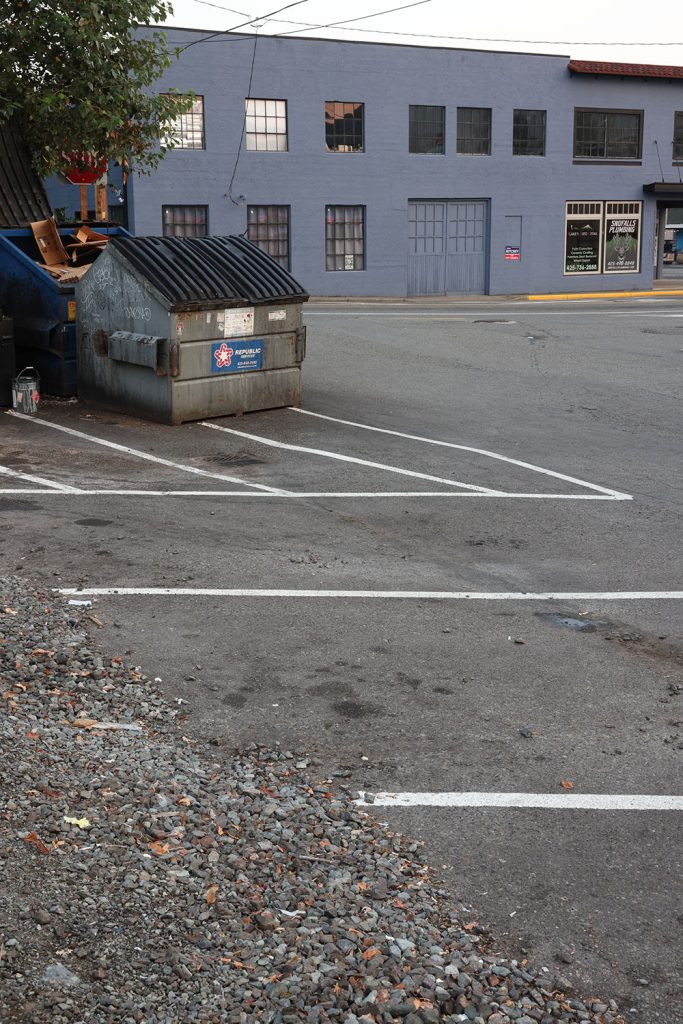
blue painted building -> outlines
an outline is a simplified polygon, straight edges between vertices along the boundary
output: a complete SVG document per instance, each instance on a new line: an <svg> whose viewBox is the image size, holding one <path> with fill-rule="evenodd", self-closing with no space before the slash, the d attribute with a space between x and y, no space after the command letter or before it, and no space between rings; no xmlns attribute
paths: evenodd
<svg viewBox="0 0 683 1024"><path fill-rule="evenodd" d="M284 264L315 296L382 296L578 292L649 288L663 266L665 208L681 203L683 155L683 68L571 61L568 57L309 39L221 35L186 29L167 29L170 46L187 47L159 85L196 93L194 108L174 127L182 145L168 153L153 176L130 175L127 191L129 227L136 235L246 233Z"/></svg>

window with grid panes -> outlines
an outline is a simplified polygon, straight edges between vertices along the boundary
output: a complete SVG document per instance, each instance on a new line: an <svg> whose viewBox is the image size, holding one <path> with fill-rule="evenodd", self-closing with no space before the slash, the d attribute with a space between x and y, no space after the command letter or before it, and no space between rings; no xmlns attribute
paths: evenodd
<svg viewBox="0 0 683 1024"><path fill-rule="evenodd" d="M633 160L641 159L642 112L638 111L602 110L575 108L574 117L574 159Z"/></svg>
<svg viewBox="0 0 683 1024"><path fill-rule="evenodd" d="M683 111L677 111L674 115L674 125L672 159L677 162L683 162Z"/></svg>
<svg viewBox="0 0 683 1024"><path fill-rule="evenodd" d="M424 154L445 154L445 106L417 105L409 105L409 152Z"/></svg>
<svg viewBox="0 0 683 1024"><path fill-rule="evenodd" d="M190 110L174 119L168 129L166 135L162 140L162 145L169 145L171 142L174 149L205 149L204 110L203 96L196 96L193 100Z"/></svg>
<svg viewBox="0 0 683 1024"><path fill-rule="evenodd" d="M364 152L364 103L328 101L325 104L325 129L326 149L331 152Z"/></svg>
<svg viewBox="0 0 683 1024"><path fill-rule="evenodd" d="M513 113L513 155L540 156L545 156L546 110L515 109Z"/></svg>
<svg viewBox="0 0 683 1024"><path fill-rule="evenodd" d="M247 238L277 261L286 270L290 270L289 243L289 206L266 205L248 206L247 225Z"/></svg>
<svg viewBox="0 0 683 1024"><path fill-rule="evenodd" d="M490 155L491 149L491 108L481 108L459 107L457 111L457 141L456 150L459 155Z"/></svg>
<svg viewBox="0 0 683 1024"><path fill-rule="evenodd" d="M287 126L287 101L279 99L254 99L248 98L245 102L245 141L246 149L250 151L287 151L288 147Z"/></svg>
<svg viewBox="0 0 683 1024"><path fill-rule="evenodd" d="M326 271L357 271L365 269L365 251L364 240L365 206L327 205L325 211Z"/></svg>
<svg viewBox="0 0 683 1024"><path fill-rule="evenodd" d="M208 233L208 205L167 205L162 207L162 232L164 237L205 237Z"/></svg>

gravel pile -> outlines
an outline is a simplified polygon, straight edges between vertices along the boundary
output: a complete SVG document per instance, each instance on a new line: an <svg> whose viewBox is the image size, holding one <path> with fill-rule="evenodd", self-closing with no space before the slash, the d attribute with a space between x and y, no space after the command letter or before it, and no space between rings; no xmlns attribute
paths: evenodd
<svg viewBox="0 0 683 1024"><path fill-rule="evenodd" d="M487 1022L491 1024L586 1021L613 1024L624 1021L613 1002L571 998L552 988L552 974L534 975L526 963L496 957L487 931L454 908L430 880L416 844L387 830L355 806L351 793L336 793L311 777L311 762L302 754L253 748L217 763L217 750L182 733L182 707L171 707L140 671L99 653L87 632L89 609L70 607L54 596L31 593L18 579L0 579L0 878L0 1021L51 1024L121 1021L132 1024L341 1022L347 1024Z"/></svg>

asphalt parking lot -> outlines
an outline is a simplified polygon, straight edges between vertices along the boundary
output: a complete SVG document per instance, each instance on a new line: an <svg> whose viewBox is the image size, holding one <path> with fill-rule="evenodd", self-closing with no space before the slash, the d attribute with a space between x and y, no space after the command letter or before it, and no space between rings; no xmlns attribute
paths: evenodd
<svg viewBox="0 0 683 1024"><path fill-rule="evenodd" d="M187 726L229 748L254 741L300 747L319 758L325 777L364 793L381 819L426 841L439 876L492 929L501 950L526 955L581 991L615 998L636 1022L681 1020L683 676L682 467L680 388L683 363L683 302L663 298L574 303L310 304L303 410L281 410L170 428L75 403L44 401L37 419L0 416L0 553L5 567L75 600L90 600L98 641L113 652L128 651L188 713Z"/></svg>

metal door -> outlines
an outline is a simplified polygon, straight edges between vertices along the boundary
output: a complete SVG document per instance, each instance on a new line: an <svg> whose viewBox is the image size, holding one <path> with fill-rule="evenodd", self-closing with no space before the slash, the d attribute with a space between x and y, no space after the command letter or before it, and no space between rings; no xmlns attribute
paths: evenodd
<svg viewBox="0 0 683 1024"><path fill-rule="evenodd" d="M420 201L409 202L409 211L408 295L449 294L484 294L486 290L487 252L487 201L461 201L453 200L436 202Z"/></svg>
<svg viewBox="0 0 683 1024"><path fill-rule="evenodd" d="M445 220L446 202L410 202L409 207L408 295L444 294L445 286Z"/></svg>

